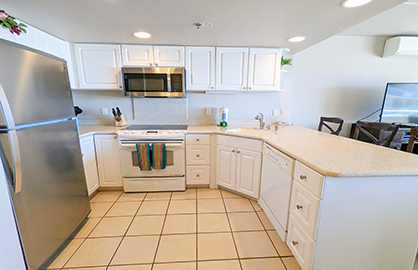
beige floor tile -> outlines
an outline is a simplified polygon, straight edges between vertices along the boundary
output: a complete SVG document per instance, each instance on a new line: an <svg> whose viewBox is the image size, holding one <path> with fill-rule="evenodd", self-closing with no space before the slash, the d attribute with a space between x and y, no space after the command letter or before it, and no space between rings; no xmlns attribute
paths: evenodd
<svg viewBox="0 0 418 270"><path fill-rule="evenodd" d="M165 217L164 215L161 215L157 216L136 216L129 229L127 233L128 236L139 235L159 235L161 232Z"/></svg>
<svg viewBox="0 0 418 270"><path fill-rule="evenodd" d="M263 211L261 207L260 206L257 201L250 200L251 203L255 210L256 211Z"/></svg>
<svg viewBox="0 0 418 270"><path fill-rule="evenodd" d="M168 214L192 214L196 213L196 200L178 200L176 201L171 201L169 207Z"/></svg>
<svg viewBox="0 0 418 270"><path fill-rule="evenodd" d="M153 269L154 270L196 270L196 262L189 262L185 263L170 263L158 264L154 264Z"/></svg>
<svg viewBox="0 0 418 270"><path fill-rule="evenodd" d="M119 197L118 202L129 201L142 201L145 197L147 193L124 193Z"/></svg>
<svg viewBox="0 0 418 270"><path fill-rule="evenodd" d="M122 238L118 237L112 238L102 238L86 239L79 249L75 252L73 256L64 267L82 267L103 266L107 266L109 263Z"/></svg>
<svg viewBox="0 0 418 270"><path fill-rule="evenodd" d="M124 236L133 218L134 217L114 217L106 218L105 216L95 228L89 236L89 238L100 237Z"/></svg>
<svg viewBox="0 0 418 270"><path fill-rule="evenodd" d="M166 220L164 225L163 234L170 234L189 233L196 233L196 215L167 215Z"/></svg>
<svg viewBox="0 0 418 270"><path fill-rule="evenodd" d="M293 255L287 246L282 240L276 231L267 231L267 232L269 235L280 256L293 256Z"/></svg>
<svg viewBox="0 0 418 270"><path fill-rule="evenodd" d="M50 266L49 269L54 268L62 268L64 265L74 253L80 246L84 240L85 239L73 239L61 253L54 261Z"/></svg>
<svg viewBox="0 0 418 270"><path fill-rule="evenodd" d="M185 191L181 192L173 192L172 197L171 199L173 200L190 199L196 199L197 197L196 193L197 195L196 189L192 188L190 188Z"/></svg>
<svg viewBox="0 0 418 270"><path fill-rule="evenodd" d="M241 270L241 268L238 260L227 260L223 261L212 261L198 262L198 269L201 270Z"/></svg>
<svg viewBox="0 0 418 270"><path fill-rule="evenodd" d="M218 213L214 214L198 214L198 233L215 232L230 232L230 229L227 217L225 213Z"/></svg>
<svg viewBox="0 0 418 270"><path fill-rule="evenodd" d="M266 230L275 230L274 226L272 224L265 213L263 212L257 212L257 213L263 224Z"/></svg>
<svg viewBox="0 0 418 270"><path fill-rule="evenodd" d="M241 196L236 194L222 189L221 191L222 195L222 196L224 199L226 198L230 199L228 198L244 198Z"/></svg>
<svg viewBox="0 0 418 270"><path fill-rule="evenodd" d="M257 231L255 232L238 232L234 233L235 240L240 258L249 258L264 257L279 256L275 250L273 245L270 240L265 231Z"/></svg>
<svg viewBox="0 0 418 270"><path fill-rule="evenodd" d="M84 225L74 238L86 238L96 226L99 222L102 219L100 218L88 218L87 222Z"/></svg>
<svg viewBox="0 0 418 270"><path fill-rule="evenodd" d="M243 270L267 270L271 269L278 270L286 270L280 258L266 258L264 259L247 259L241 260L241 265L242 263Z"/></svg>
<svg viewBox="0 0 418 270"><path fill-rule="evenodd" d="M108 266L110 267L106 269L109 270L151 270L152 264L147 264L145 265L137 265L119 266ZM76 270L78 269L73 269Z"/></svg>
<svg viewBox="0 0 418 270"><path fill-rule="evenodd" d="M225 212L225 208L222 199L206 199L204 200L198 200L198 213L223 213Z"/></svg>
<svg viewBox="0 0 418 270"><path fill-rule="evenodd" d="M109 211L106 215L106 217L126 216L134 216L140 206L141 202L116 202Z"/></svg>
<svg viewBox="0 0 418 270"><path fill-rule="evenodd" d="M204 188L206 189L197 189L197 198L200 199L221 199L221 193L219 189L218 190L214 189L210 189Z"/></svg>
<svg viewBox="0 0 418 270"><path fill-rule="evenodd" d="M228 213L228 214L232 229L232 231L253 231L264 230L264 228L255 212L242 212L240 213Z"/></svg>
<svg viewBox="0 0 418 270"><path fill-rule="evenodd" d="M207 260L228 259L234 259L238 258L237 255L233 239L231 233L213 233L209 234L198 234L198 260Z"/></svg>
<svg viewBox="0 0 418 270"><path fill-rule="evenodd" d="M100 191L97 195L92 198L90 202L115 202L119 197L122 193L122 191Z"/></svg>
<svg viewBox="0 0 418 270"><path fill-rule="evenodd" d="M196 234L192 234L184 235L163 235L161 238L157 253L156 260L155 262L165 262L188 261L196 261Z"/></svg>
<svg viewBox="0 0 418 270"><path fill-rule="evenodd" d="M170 200L171 194L173 192L151 192L150 194L149 192L145 198L146 201L155 200L159 201L161 200L165 201L166 200Z"/></svg>
<svg viewBox="0 0 418 270"><path fill-rule="evenodd" d="M152 263L154 258L157 247L159 236L136 236L132 237L125 237L122 242L115 255L110 265L126 264L147 263Z"/></svg>
<svg viewBox="0 0 418 270"><path fill-rule="evenodd" d="M224 200L227 211L228 212L249 212L254 211L249 199L226 199Z"/></svg>
<svg viewBox="0 0 418 270"><path fill-rule="evenodd" d="M84 268L71 268L71 269L76 270L106 270L107 267L90 267L86 268L82 267ZM71 270L67 268L62 268L65 269Z"/></svg>
<svg viewBox="0 0 418 270"><path fill-rule="evenodd" d="M286 257L282 259L287 269L288 270L302 270L302 269L297 261L294 257Z"/></svg>
<svg viewBox="0 0 418 270"><path fill-rule="evenodd" d="M113 204L114 203L90 203L91 212L90 213L88 217L103 217Z"/></svg>
<svg viewBox="0 0 418 270"><path fill-rule="evenodd" d="M167 211L167 206L168 208L169 201L144 201L140 207L140 208L137 215L165 215Z"/></svg>

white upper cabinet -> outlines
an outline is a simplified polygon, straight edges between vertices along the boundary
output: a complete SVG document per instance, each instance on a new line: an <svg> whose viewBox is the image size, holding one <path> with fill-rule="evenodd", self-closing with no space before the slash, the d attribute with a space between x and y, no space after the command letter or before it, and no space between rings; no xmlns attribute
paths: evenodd
<svg viewBox="0 0 418 270"><path fill-rule="evenodd" d="M186 47L186 90L201 90L205 91L209 90L213 90L215 86L215 47Z"/></svg>
<svg viewBox="0 0 418 270"><path fill-rule="evenodd" d="M241 91L246 90L247 86L247 79L248 57L248 48L235 48L217 47L216 50L217 70L216 73L216 90L222 90Z"/></svg>
<svg viewBox="0 0 418 270"><path fill-rule="evenodd" d="M150 66L152 67L154 62L153 53L153 46L151 45L123 45L121 46L122 52L122 65L125 66Z"/></svg>
<svg viewBox="0 0 418 270"><path fill-rule="evenodd" d="M121 68L121 53L119 45L89 44L75 44L75 52L79 82L79 89L122 89L120 74Z"/></svg>
<svg viewBox="0 0 418 270"><path fill-rule="evenodd" d="M249 57L248 89L249 90L254 90L275 91L279 90L280 80L280 69L281 53L281 49L255 48L250 48Z"/></svg>
<svg viewBox="0 0 418 270"><path fill-rule="evenodd" d="M154 55L154 65L158 67L184 67L184 47L182 46L155 46L153 47Z"/></svg>

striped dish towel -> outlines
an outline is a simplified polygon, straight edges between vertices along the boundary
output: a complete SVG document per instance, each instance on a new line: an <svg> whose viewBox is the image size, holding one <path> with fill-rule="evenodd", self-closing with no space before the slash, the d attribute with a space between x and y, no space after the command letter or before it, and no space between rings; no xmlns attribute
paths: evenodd
<svg viewBox="0 0 418 270"><path fill-rule="evenodd" d="M151 162L150 147L148 143L140 143L136 145L139 166L142 171L151 171Z"/></svg>
<svg viewBox="0 0 418 270"><path fill-rule="evenodd" d="M153 169L159 169L157 170L165 169L166 167L166 147L165 143L153 143L152 146L152 154L153 156L152 161L152 165Z"/></svg>

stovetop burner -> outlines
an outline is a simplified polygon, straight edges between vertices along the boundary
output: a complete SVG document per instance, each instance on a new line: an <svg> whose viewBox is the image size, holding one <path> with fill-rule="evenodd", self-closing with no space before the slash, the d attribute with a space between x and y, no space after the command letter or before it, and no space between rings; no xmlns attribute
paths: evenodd
<svg viewBox="0 0 418 270"><path fill-rule="evenodd" d="M187 130L188 125L131 125L127 127L126 130Z"/></svg>

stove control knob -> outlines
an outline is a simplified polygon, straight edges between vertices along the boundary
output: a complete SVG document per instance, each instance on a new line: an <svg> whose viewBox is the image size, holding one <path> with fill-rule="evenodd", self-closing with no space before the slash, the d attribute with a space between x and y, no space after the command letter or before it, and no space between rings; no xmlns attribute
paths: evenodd
<svg viewBox="0 0 418 270"><path fill-rule="evenodd" d="M127 130L123 133L125 134L129 134L129 131Z"/></svg>
<svg viewBox="0 0 418 270"><path fill-rule="evenodd" d="M132 134L135 134L137 132L134 130L133 129Z"/></svg>
<svg viewBox="0 0 418 270"><path fill-rule="evenodd" d="M171 130L170 129L169 134L173 134L173 131Z"/></svg>
<svg viewBox="0 0 418 270"><path fill-rule="evenodd" d="M179 134L181 132L178 130L176 130L176 134Z"/></svg>

